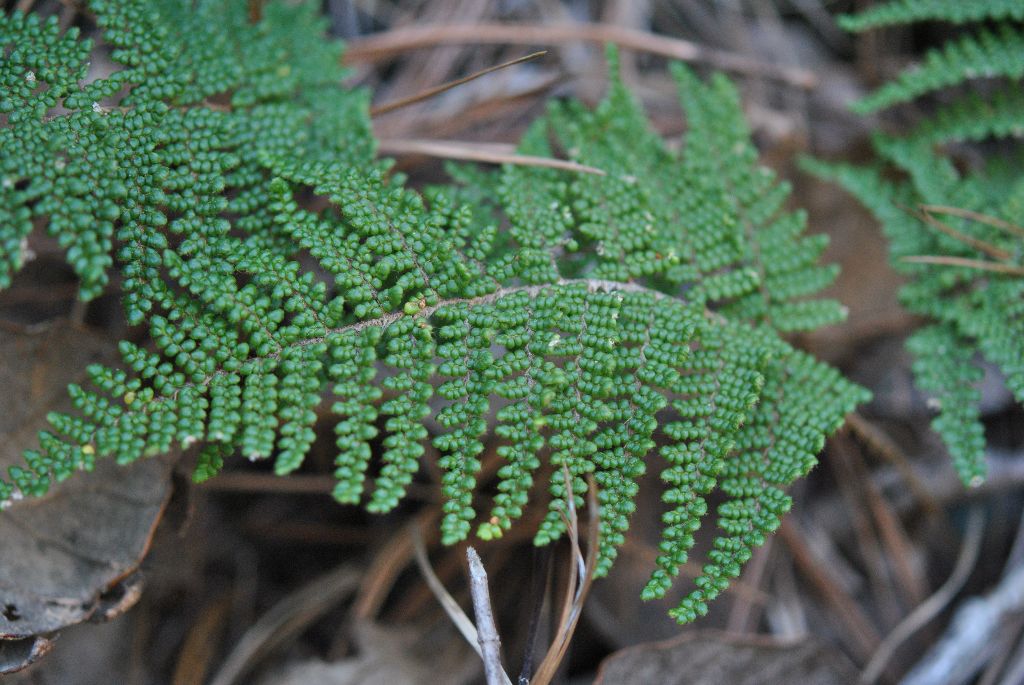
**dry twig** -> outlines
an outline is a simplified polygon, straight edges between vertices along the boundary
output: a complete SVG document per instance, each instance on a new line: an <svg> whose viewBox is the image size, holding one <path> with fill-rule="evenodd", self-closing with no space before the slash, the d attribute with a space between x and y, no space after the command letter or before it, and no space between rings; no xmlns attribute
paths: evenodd
<svg viewBox="0 0 1024 685"><path fill-rule="evenodd" d="M349 43L344 59L347 63L378 61L396 54L419 48L456 44L559 44L576 40L602 44L613 43L622 48L651 53L682 61L705 63L715 68L733 72L776 79L801 88L813 88L817 82L816 74L803 68L782 66L720 50L710 48L688 41L616 25L595 23L535 24L525 23L428 24L426 25L400 28L356 39Z"/></svg>
<svg viewBox="0 0 1024 685"><path fill-rule="evenodd" d="M500 647L500 638L495 623L489 595L487 576L480 557L473 547L467 547L467 558L469 569L471 595L477 627L477 638L483 663L487 685L502 685L510 680L501 664Z"/></svg>
<svg viewBox="0 0 1024 685"><path fill-rule="evenodd" d="M925 212L934 213L946 214L976 221L995 227L1017 236L1024 237L1024 228L1017 225L992 216L969 210L956 207L940 205L920 205L921 210Z"/></svg>
<svg viewBox="0 0 1024 685"><path fill-rule="evenodd" d="M431 567L419 528L412 527L411 538L417 564L426 582L443 608L469 645L484 659L484 655L481 646L481 640L476 627L456 601L446 589ZM496 681L504 685L511 685L511 681L502 669L500 674L505 677ZM490 680L487 685L492 685Z"/></svg>

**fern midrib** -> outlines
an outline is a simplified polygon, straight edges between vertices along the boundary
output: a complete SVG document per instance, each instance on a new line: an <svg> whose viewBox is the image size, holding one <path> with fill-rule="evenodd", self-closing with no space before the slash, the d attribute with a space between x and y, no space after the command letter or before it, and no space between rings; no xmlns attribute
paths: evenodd
<svg viewBox="0 0 1024 685"><path fill-rule="evenodd" d="M329 329L322 335L295 340L267 355L250 357L240 363L244 366L257 365L263 362L280 360L286 348L302 348L325 343L332 336L358 332L373 327L385 328L405 317L412 316L426 320L443 307L459 305L479 306L493 303L505 297L520 293L526 293L534 297L547 288L584 285L592 292L621 292L642 293L656 300L677 299L667 294L632 282L621 282L602 279L558 279L547 283L505 287L488 294L470 298L450 298L421 308L419 312L410 315L401 310L370 319L359 321ZM234 372L218 369L199 382L189 382L174 388L172 393L153 398L137 411L146 414L158 408L165 401L174 401L183 390L200 387L206 389L215 378ZM112 428L118 426L122 418L132 412L132 408L128 409L108 425L97 427L97 431L103 428ZM85 444L94 443L95 438Z"/></svg>

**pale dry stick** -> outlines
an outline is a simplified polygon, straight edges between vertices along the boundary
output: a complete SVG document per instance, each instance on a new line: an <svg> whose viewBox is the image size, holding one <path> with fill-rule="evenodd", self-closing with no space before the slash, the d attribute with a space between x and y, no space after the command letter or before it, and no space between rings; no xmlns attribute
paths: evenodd
<svg viewBox="0 0 1024 685"><path fill-rule="evenodd" d="M974 676L995 653L999 647L997 638L1005 629L1007 618L1024 612L1024 566L1019 566L1000 580L996 587L983 595L970 597L960 603L941 638L927 652L904 678L902 685L964 685L973 680ZM1020 685L1024 679L1024 662L1017 662L1001 680L1004 685Z"/></svg>
<svg viewBox="0 0 1024 685"><path fill-rule="evenodd" d="M966 581L974 567L979 553L984 529L984 514L980 508L976 507L970 510L962 545L954 570L941 587L912 612L885 637L862 672L859 682L864 685L876 682L899 646L907 639L930 621L947 606Z"/></svg>
<svg viewBox="0 0 1024 685"><path fill-rule="evenodd" d="M476 620L478 642L483 663L487 685L501 685L510 680L501 662L500 649L501 643L493 615L489 593L487 575L476 549L470 546L466 551L470 578L470 592Z"/></svg>
<svg viewBox="0 0 1024 685"><path fill-rule="evenodd" d="M604 176L606 172L600 169L570 161L515 153L515 146L508 145L421 139L381 139L378 143L378 150L383 154L415 154L441 158L497 164L508 164L550 168Z"/></svg>
<svg viewBox="0 0 1024 685"><path fill-rule="evenodd" d="M995 685L999 683L1006 685L1019 685L1022 681L1022 675L1014 675L1014 671L1024 665L1020 663L1024 655L1024 643L1020 640L1024 634L1024 615L1018 614L1009 619L1006 626L997 637L997 641L1001 642L1000 650L990 661L974 685Z"/></svg>
<svg viewBox="0 0 1024 685"><path fill-rule="evenodd" d="M424 579L445 611L468 644L483 658L478 632L476 627L449 592L431 568L419 528L414 526L411 533L416 562ZM503 685L511 685L511 681L503 671L504 679L500 681Z"/></svg>
<svg viewBox="0 0 1024 685"><path fill-rule="evenodd" d="M798 67L786 67L704 46L688 41L625 27L599 23L534 24L530 23L484 23L474 24L459 23L403 27L349 41L344 58L346 63L378 61L414 49L455 44L559 44L576 40L601 44L612 43L622 48L655 54L687 62L704 63L721 70L776 79L801 88L809 89L817 86L817 78L812 71Z"/></svg>
<svg viewBox="0 0 1024 685"><path fill-rule="evenodd" d="M1024 615L1017 615L1010 621L1007 630L1001 632L1008 641L1006 648L991 661L979 679L977 685L993 685L997 682L1014 683L1008 677L1013 675L1017 667L1024 667L1024 643L1020 640L1024 632ZM1002 577L1005 579L1024 563L1024 514L1022 514L1013 543L1004 565ZM1016 682L1020 683L1023 679L1018 677ZM997 681L1001 673L1004 677Z"/></svg>
<svg viewBox="0 0 1024 685"><path fill-rule="evenodd" d="M902 261L913 263L917 263L964 267L1018 276L1024 276L1024 267L1011 264L1006 264L973 259L950 256L933 255L903 256Z"/></svg>
<svg viewBox="0 0 1024 685"><path fill-rule="evenodd" d="M528 55L504 62L473 73L464 77L450 81L405 98L371 108L370 113L371 117L377 116L426 100L454 88L496 71L536 59L547 54L546 50L532 53Z"/></svg>
<svg viewBox="0 0 1024 685"><path fill-rule="evenodd" d="M989 225L1020 237L1024 237L1024 228L1010 222L988 215L974 211L951 206L922 204L920 207L922 211L933 213L946 214L976 221Z"/></svg>

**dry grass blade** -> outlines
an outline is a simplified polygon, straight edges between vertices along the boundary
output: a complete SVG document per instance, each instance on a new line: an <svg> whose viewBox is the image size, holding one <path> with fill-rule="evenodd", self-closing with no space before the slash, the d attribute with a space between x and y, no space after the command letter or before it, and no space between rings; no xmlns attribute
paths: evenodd
<svg viewBox="0 0 1024 685"><path fill-rule="evenodd" d="M1024 267L1016 265L950 256L932 255L902 257L902 261L913 263L934 264L939 265L963 267L1018 276L1024 276Z"/></svg>
<svg viewBox="0 0 1024 685"><path fill-rule="evenodd" d="M437 24L400 28L353 40L348 45L345 55L346 63L375 61L414 49L453 44L499 44L556 45L574 41L583 41L602 44L613 43L622 48L656 54L682 61L704 63L718 69L779 80L801 88L812 88L818 83L815 74L808 69L782 66L724 51L710 48L688 41L612 24L588 23L544 24L517 23Z"/></svg>
<svg viewBox="0 0 1024 685"><path fill-rule="evenodd" d="M599 175L607 175L603 170L569 161L543 157L515 154L513 146L453 141L414 139L381 139L378 144L378 150L384 154L417 154L440 158L498 164L507 164L542 167Z"/></svg>
<svg viewBox="0 0 1024 685"><path fill-rule="evenodd" d="M829 605L833 614L839 618L846 630L845 636L849 647L856 656L865 660L875 651L880 639L872 624L856 601L847 593L836 579L832 570L818 560L807 543L809 536L792 516L784 519L778 531L778 536L784 540L791 554L795 565L805 576Z"/></svg>
<svg viewBox="0 0 1024 685"><path fill-rule="evenodd" d="M921 210L925 212L943 214L965 218L989 225L1020 237L1024 237L1024 228L1010 222L985 214L951 206L937 205L920 205Z"/></svg>
<svg viewBox="0 0 1024 685"><path fill-rule="evenodd" d="M378 550L364 576L352 609L352 614L355 619L361 621L370 619L376 616L401 573L415 554L412 537L403 533L398 533L389 538L385 544ZM416 535L422 535L424 530L434 532L437 519L437 509L427 508L408 525L416 530Z"/></svg>
<svg viewBox="0 0 1024 685"><path fill-rule="evenodd" d="M446 91L469 82L486 75L502 69L530 61L546 55L548 51L539 51L496 65L492 66L461 78L453 80L403 99L371 108L370 113L371 117L380 115L426 100Z"/></svg>
<svg viewBox="0 0 1024 685"><path fill-rule="evenodd" d="M203 685L206 674L218 647L231 611L231 596L225 596L205 607L192 627L187 636L178 657L171 685Z"/></svg>
<svg viewBox="0 0 1024 685"><path fill-rule="evenodd" d="M582 554L579 536L579 524L568 470L563 466L563 473L566 479L567 524L574 560L570 572L570 581L567 588L557 634L530 685L547 685L551 682L564 658L582 612L582 608L593 581L598 547L599 525L596 485L592 477L588 477L589 540L586 558Z"/></svg>
<svg viewBox="0 0 1024 685"><path fill-rule="evenodd" d="M918 503L923 507L929 516L938 517L942 515L942 507L926 483L922 481L911 465L908 457L888 434L861 414L854 412L847 416L846 424L852 432L870 452L886 461L897 470Z"/></svg>
<svg viewBox="0 0 1024 685"><path fill-rule="evenodd" d="M947 606L966 581L976 563L980 549L984 527L984 514L980 508L976 507L970 510L961 550L954 570L943 585L904 619L880 644L862 673L859 683L863 685L876 682L882 674L886 666L898 647L909 637L925 625Z"/></svg>
<svg viewBox="0 0 1024 685"><path fill-rule="evenodd" d="M476 626L446 589L431 567L419 527L414 525L411 530L411 536L417 564L425 580L439 602L469 645L483 658L483 653L480 646L480 640ZM505 685L511 685L510 679L503 672Z"/></svg>
<svg viewBox="0 0 1024 685"><path fill-rule="evenodd" d="M359 573L350 565L342 565L282 599L249 628L236 645L209 685L230 685L241 680L258 662L272 651L298 635L311 623L333 607L358 586Z"/></svg>

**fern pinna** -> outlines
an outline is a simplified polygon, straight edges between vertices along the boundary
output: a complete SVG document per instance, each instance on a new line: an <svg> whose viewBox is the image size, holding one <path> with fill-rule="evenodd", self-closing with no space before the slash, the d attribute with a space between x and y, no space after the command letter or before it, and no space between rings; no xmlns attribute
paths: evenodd
<svg viewBox="0 0 1024 685"><path fill-rule="evenodd" d="M1024 4L1011 0L930 0L921 2L902 0L878 5L860 14L843 18L845 27L858 31L915 21L989 22L929 52L923 62L853 105L860 113L870 113L957 86L957 91L934 108L906 135L876 135L874 145L880 161L871 168L809 162L810 170L839 182L875 214L889 239L893 266L910 279L900 294L905 307L931 321L907 343L915 356L914 371L920 387L932 394L940 412L932 424L945 441L963 482L978 485L985 475L984 432L979 413L980 392L974 384L983 376L976 359L980 355L1001 369L1007 386L1019 402L1024 402L1024 228L1020 228L1024 195L1019 139L1024 128ZM985 164L963 154L970 145L1000 141L1001 153L986 157Z"/></svg>
<svg viewBox="0 0 1024 685"><path fill-rule="evenodd" d="M538 479L548 481L549 510L535 536L542 545L562 535L568 496L582 507L591 476L600 500L599 575L607 572L626 533L640 477L657 451L668 488L660 557L644 596L661 597L687 558L716 486L724 495L716 517L721 531L695 589L672 614L682 622L702 614L791 505L783 488L811 468L826 436L865 394L836 371L787 345L779 333L812 329L843 317L836 302L809 298L834 278L834 268L816 265L825 241L804 235L804 215L781 210L789 189L758 165L734 88L721 76L705 84L681 67L675 70L691 131L683 154L668 151L614 73L608 98L593 112L576 103L559 104L525 136L521 150L533 154L563 153L602 174L513 166L491 171L455 166L457 184L413 192L374 158L364 92L342 89L338 46L323 39L313 11L272 2L251 26L240 3L95 1L91 4L120 70L103 79L85 82L90 44L33 17L14 14L0 22L4 126L0 133L5 282L24 259L27 233L40 221L60 239L89 299L104 288L116 248L128 321L147 326L152 345L120 344L126 370L91 367L92 389L70 388L79 415L53 414L52 429L0 485L0 500L36 495L102 456L126 463L182 445L198 449L197 481L212 477L231 454L272 462L280 475L299 468L314 439L315 410L327 393L335 419L337 499L383 513L397 506L424 458L436 457L443 474L443 540L498 537L522 515ZM493 442L502 461L488 505L477 481L485 442Z"/></svg>

